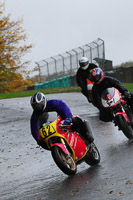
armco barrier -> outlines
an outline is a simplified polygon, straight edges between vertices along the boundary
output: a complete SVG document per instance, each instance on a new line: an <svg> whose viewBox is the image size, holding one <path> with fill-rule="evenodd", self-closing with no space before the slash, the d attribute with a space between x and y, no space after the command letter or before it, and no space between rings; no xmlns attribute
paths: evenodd
<svg viewBox="0 0 133 200"><path fill-rule="evenodd" d="M38 84L35 84L35 90L43 89L52 88L66 87L70 87L71 85L71 83L70 76L66 76L61 78L56 79L46 82Z"/></svg>
<svg viewBox="0 0 133 200"><path fill-rule="evenodd" d="M45 82L44 83L36 84L34 86L30 86L26 89L28 90L36 89L35 90L50 88L67 87L74 86L78 86L76 79L76 75L71 75L73 76L67 76L60 78ZM105 75L110 76L116 78L123 83L133 83L133 66L127 68L121 67L116 69L105 71L104 70Z"/></svg>

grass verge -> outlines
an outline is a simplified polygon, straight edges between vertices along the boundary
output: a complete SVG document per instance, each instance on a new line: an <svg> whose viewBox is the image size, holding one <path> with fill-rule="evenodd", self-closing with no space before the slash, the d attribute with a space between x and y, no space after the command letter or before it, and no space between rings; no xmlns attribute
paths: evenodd
<svg viewBox="0 0 133 200"><path fill-rule="evenodd" d="M8 93L4 93L0 94L0 99L13 98L22 97L26 97L31 96L35 93L39 91L43 92L45 94L61 93L70 92L79 92L82 90L78 87L66 87L64 88L56 88L44 89L38 90L24 91L16 92ZM127 90L133 93L133 83L127 83L123 84L125 88L129 89Z"/></svg>
<svg viewBox="0 0 133 200"><path fill-rule="evenodd" d="M44 93L45 94L61 93L70 92L80 92L80 88L78 87L67 87L63 88L57 88L43 89L37 90L23 91L8 93L4 93L0 94L0 99L13 98L22 97L26 97L31 96L35 93L39 91Z"/></svg>

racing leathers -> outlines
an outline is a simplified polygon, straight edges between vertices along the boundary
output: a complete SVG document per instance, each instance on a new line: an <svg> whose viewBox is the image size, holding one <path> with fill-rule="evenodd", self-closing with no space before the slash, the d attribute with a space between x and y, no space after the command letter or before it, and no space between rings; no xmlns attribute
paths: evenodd
<svg viewBox="0 0 133 200"><path fill-rule="evenodd" d="M40 121L39 122L40 118L40 117L42 114L45 119L44 118L44 122L47 122L48 116L48 112L54 112L54 111L58 113L58 116L59 114L61 118L65 120L67 118L71 118L72 120L72 114L70 110L66 104L62 101L61 100L53 99L54 100L49 100L47 101L47 105L44 111L40 113L41 112L37 112L33 111L30 122L31 128L31 133L32 135L39 145L41 145L41 142L39 137L38 136L39 129L40 123L39 125Z"/></svg>
<svg viewBox="0 0 133 200"><path fill-rule="evenodd" d="M45 119L45 121L43 123L45 122L46 123L48 119L48 112L53 112L55 111L61 118L63 120L69 119L72 124L73 124L72 127L73 128L79 132L79 134L83 135L83 138L84 136L86 140L90 140L90 137L88 135L87 129L83 122L79 117L73 118L71 111L69 108L62 100L53 99L51 100L47 100L47 104L45 110L44 109L42 113L33 111L30 122L31 129L31 133L35 140L37 141L38 145L42 146L43 148L47 148L46 147L45 143L41 140L38 134L39 130L41 124L39 123L40 117L42 114ZM91 143L93 139L91 136L91 141L88 141ZM83 127L82 129L80 128L79 130L79 127Z"/></svg>
<svg viewBox="0 0 133 200"><path fill-rule="evenodd" d="M93 86L92 91L93 100L93 104L99 109L100 113L100 120L105 121L110 121L112 120L112 116L108 114L104 108L103 107L101 103L101 96L103 92L106 88L114 87L118 89L122 94L125 98L133 110L133 94L129 93L127 89L122 85L120 81L114 78L107 76L105 76L103 80L104 81L102 81L98 84L95 83Z"/></svg>
<svg viewBox="0 0 133 200"><path fill-rule="evenodd" d="M85 95L89 102L91 102L91 99L90 99L87 87L87 83L88 77L91 72L91 70L98 67L98 66L92 63L91 63L87 66L89 67L85 70L84 70L81 68L79 68L76 74L76 80L78 85L81 89L82 94Z"/></svg>

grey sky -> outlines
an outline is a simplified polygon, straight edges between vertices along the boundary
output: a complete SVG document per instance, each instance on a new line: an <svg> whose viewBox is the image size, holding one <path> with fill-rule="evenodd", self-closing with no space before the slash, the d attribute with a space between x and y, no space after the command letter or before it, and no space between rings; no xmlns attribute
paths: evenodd
<svg viewBox="0 0 133 200"><path fill-rule="evenodd" d="M11 19L19 19L23 18L24 22L22 26L25 29L28 36L28 42L36 44L35 45L28 57L28 58L32 60L33 67L35 62L40 61L49 57L62 53L91 42L99 38L103 39L105 42L105 55L106 59L113 60L113 65L121 64L123 62L129 61L133 60L133 51L132 53L133 45L133 0L5 0L6 12L11 14Z"/></svg>

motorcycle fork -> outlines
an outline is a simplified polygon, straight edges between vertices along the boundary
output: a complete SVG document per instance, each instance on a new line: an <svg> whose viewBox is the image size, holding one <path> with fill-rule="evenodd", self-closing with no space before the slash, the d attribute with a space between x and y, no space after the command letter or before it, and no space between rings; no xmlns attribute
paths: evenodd
<svg viewBox="0 0 133 200"><path fill-rule="evenodd" d="M132 129L133 127L133 120L132 111L130 107L131 106L126 106L125 109L125 111L129 120L129 122L131 123Z"/></svg>
<svg viewBox="0 0 133 200"><path fill-rule="evenodd" d="M119 111L115 113L115 117L118 115L122 115L127 123L131 122L130 121L128 116L127 113L126 113L124 108L123 107L122 105L121 107L121 111Z"/></svg>
<svg viewBox="0 0 133 200"><path fill-rule="evenodd" d="M65 142L63 138L61 138L61 142L64 146L66 151L68 152L66 158L68 159L72 156L73 157L70 152L67 148Z"/></svg>
<svg viewBox="0 0 133 200"><path fill-rule="evenodd" d="M68 153L69 156L70 154L66 146L65 142L63 138L61 138L61 142L64 146L66 150Z"/></svg>
<svg viewBox="0 0 133 200"><path fill-rule="evenodd" d="M65 147L65 143L63 138L61 138L61 143L64 144Z"/></svg>
<svg viewBox="0 0 133 200"><path fill-rule="evenodd" d="M64 152L66 154L69 156L70 154L66 146L65 142L63 138L60 138L61 143L58 143L55 145L59 146L60 146L60 147Z"/></svg>

